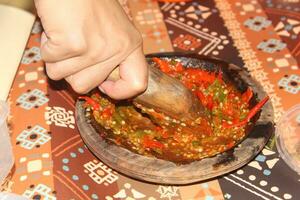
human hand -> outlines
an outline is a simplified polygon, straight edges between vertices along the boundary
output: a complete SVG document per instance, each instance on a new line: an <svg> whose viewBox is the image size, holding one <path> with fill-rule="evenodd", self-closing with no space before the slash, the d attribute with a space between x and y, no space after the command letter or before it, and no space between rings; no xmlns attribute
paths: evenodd
<svg viewBox="0 0 300 200"><path fill-rule="evenodd" d="M75 91L79 93L86 93L97 86L109 96L115 99L123 99L131 97L144 91L147 87L148 75L148 70L145 58L142 49L142 39L139 33L129 20L122 8L116 0L35 0L37 11L42 23L44 30L41 41L41 51L42 57L46 64L46 69L48 76L52 79L57 80L65 78ZM120 79L115 82L106 80L111 71L119 65L120 75Z"/></svg>

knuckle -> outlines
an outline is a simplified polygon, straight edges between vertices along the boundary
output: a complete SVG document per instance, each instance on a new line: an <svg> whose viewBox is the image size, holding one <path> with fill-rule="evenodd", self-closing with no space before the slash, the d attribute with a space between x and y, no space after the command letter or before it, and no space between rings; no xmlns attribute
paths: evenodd
<svg viewBox="0 0 300 200"><path fill-rule="evenodd" d="M143 39L141 34L135 29L133 32L133 33L130 38L130 40L131 44L135 47L142 45Z"/></svg>
<svg viewBox="0 0 300 200"><path fill-rule="evenodd" d="M134 39L134 43L137 45L142 45L143 39L141 34L137 31L136 31Z"/></svg>
<svg viewBox="0 0 300 200"><path fill-rule="evenodd" d="M118 53L119 52L124 52L128 50L130 46L130 41L128 37L123 35L121 36L120 36L114 45L114 46Z"/></svg>
<svg viewBox="0 0 300 200"><path fill-rule="evenodd" d="M148 83L146 79L140 79L142 80L137 80L132 82L131 87L132 89L136 94L144 92L146 90Z"/></svg>
<svg viewBox="0 0 300 200"><path fill-rule="evenodd" d="M88 56L90 64L91 63L96 63L103 59L103 56L106 54L102 54L100 53L104 51L102 50L106 48L100 44L98 46L93 49L93 50L89 52Z"/></svg>
<svg viewBox="0 0 300 200"><path fill-rule="evenodd" d="M78 34L72 34L64 41L66 41L65 48L67 48L69 52L76 55L80 55L86 52L88 48L87 49L87 44L84 39L82 35Z"/></svg>
<svg viewBox="0 0 300 200"><path fill-rule="evenodd" d="M74 91L79 94L84 94L89 92L89 88L88 88L83 84L80 83L82 82L75 80L77 81L74 81L71 83L70 84Z"/></svg>
<svg viewBox="0 0 300 200"><path fill-rule="evenodd" d="M62 72L60 67L54 66L53 66L46 64L46 71L49 78L53 80L59 80L63 78L62 76Z"/></svg>
<svg viewBox="0 0 300 200"><path fill-rule="evenodd" d="M110 43L104 39L99 37L91 45L88 51L87 52L87 58L88 58L90 63L93 64L97 63L102 60L103 60L108 57L107 56L108 52L110 52L110 47L115 45L108 44ZM106 49L105 50L105 51L102 50Z"/></svg>
<svg viewBox="0 0 300 200"><path fill-rule="evenodd" d="M100 57L99 53L95 51L91 51L88 56L89 63L93 64L97 62L99 62L97 61L101 58Z"/></svg>
<svg viewBox="0 0 300 200"><path fill-rule="evenodd" d="M117 45L119 50L125 53L134 49L137 47L142 45L142 41L143 41L141 34L136 30L133 31L133 32L125 34L120 35L119 41Z"/></svg>
<svg viewBox="0 0 300 200"><path fill-rule="evenodd" d="M86 46L83 42L78 42L79 41L75 42L69 42L69 43L66 48L68 48L69 51L76 55L80 55L86 52L87 51L87 47Z"/></svg>

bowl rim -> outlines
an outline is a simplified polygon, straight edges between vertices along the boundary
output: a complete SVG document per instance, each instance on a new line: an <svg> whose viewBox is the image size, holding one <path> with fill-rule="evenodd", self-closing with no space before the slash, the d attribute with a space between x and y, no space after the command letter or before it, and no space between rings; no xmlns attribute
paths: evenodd
<svg viewBox="0 0 300 200"><path fill-rule="evenodd" d="M76 106L76 118L78 127L82 138L94 155L100 159L103 162L115 170L130 177L148 182L164 184L181 185L189 184L213 178L230 172L243 166L249 162L261 151L268 141L271 136L274 132L274 115L272 103L268 102L265 106L269 109L263 109L261 113L262 114L253 128L252 132L248 136L248 137L233 149L219 154L213 157L205 158L199 161L195 161L187 165L193 166L197 164L208 164L212 162L210 159L215 159L213 164L218 164L215 168L224 167L223 171L214 172L215 171L204 168L205 173L205 177L201 177L193 172L189 171L191 175L186 178L179 174L169 177L168 173L165 169L161 173L157 173L161 176L137 172L134 168L124 167L124 163L116 158L113 159L101 156L96 146L91 145L91 134L95 134L93 127L82 127L82 122L87 119L82 119L82 115L83 110L81 107L82 102L77 101ZM229 67L243 73L249 80L253 82L255 89L261 91L260 98L267 94L259 83L247 74L245 74L248 71L222 60L211 57L196 55L198 54L176 53L168 53L150 54L147 56L166 57L184 57L188 59L195 59L214 62L222 65L226 64ZM129 158L132 159L134 153L121 147L115 145L109 146L105 143L102 149L108 153L106 148L111 147L112 152L117 148L122 148L129 153ZM162 162L168 163L163 167L176 168L176 166L180 172L180 167L169 161L162 160ZM225 160L232 154L234 157L237 152L244 156L239 156L237 161ZM149 164L148 157L137 154L134 161L141 161L139 157L144 157L143 161ZM159 163L160 159L150 158L154 161L150 164ZM264 126L267 131L265 135L261 130ZM110 160L120 163L116 164L112 164ZM235 165L228 167L228 165L234 163ZM85 133L85 131L89 131L89 133ZM125 161L129 163L129 160ZM162 170L160 167L158 170ZM256 135L252 134L256 133Z"/></svg>
<svg viewBox="0 0 300 200"><path fill-rule="evenodd" d="M281 127L283 123L284 124L287 125L283 122L286 122L291 114L294 114L294 112L299 112L300 115L300 104L297 104L295 105L289 109L282 115L277 123L275 131L276 147L279 153L287 165L292 169L299 174L300 174L300 166L298 166L296 161L294 161L290 154L287 150L285 145L283 137L283 133L281 129L278 127Z"/></svg>

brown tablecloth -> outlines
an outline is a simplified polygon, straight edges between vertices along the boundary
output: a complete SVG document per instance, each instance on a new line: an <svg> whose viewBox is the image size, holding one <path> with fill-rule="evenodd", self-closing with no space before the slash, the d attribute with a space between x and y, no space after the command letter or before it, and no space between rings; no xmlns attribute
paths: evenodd
<svg viewBox="0 0 300 200"><path fill-rule="evenodd" d="M45 75L39 49L41 29L40 23L37 21L32 29L32 33L10 94L12 142L14 147L15 166L5 186L6 190L21 194L31 199L65 200L78 199L103 199L107 200L122 199L130 200L135 199L148 200L203 199L208 200L231 199L300 199L300 177L285 164L278 154L274 145L274 138L270 141L267 147L251 162L243 168L217 179L202 183L179 187L175 186L166 186L144 183L129 178L115 172L91 154L82 141L76 127L74 116L74 100L65 83L49 81ZM128 0L128 6L134 22L143 35L145 53L176 51L186 51L221 58L247 69L263 86L270 96L275 109L276 121L285 110L300 102L300 72L298 64L300 60L300 5L299 0L218 0L210 1L206 0L174 3L159 3L154 0Z"/></svg>

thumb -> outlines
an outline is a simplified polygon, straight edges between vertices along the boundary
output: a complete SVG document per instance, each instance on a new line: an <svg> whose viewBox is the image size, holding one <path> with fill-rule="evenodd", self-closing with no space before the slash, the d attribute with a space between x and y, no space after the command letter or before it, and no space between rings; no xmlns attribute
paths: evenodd
<svg viewBox="0 0 300 200"><path fill-rule="evenodd" d="M105 92L109 96L114 99L124 99L129 98L138 94L142 92L147 88L148 80L148 65L146 61L141 47L140 47L135 50L120 64L119 69L120 75L120 79L114 82L109 80L104 81L99 87L99 89Z"/></svg>

